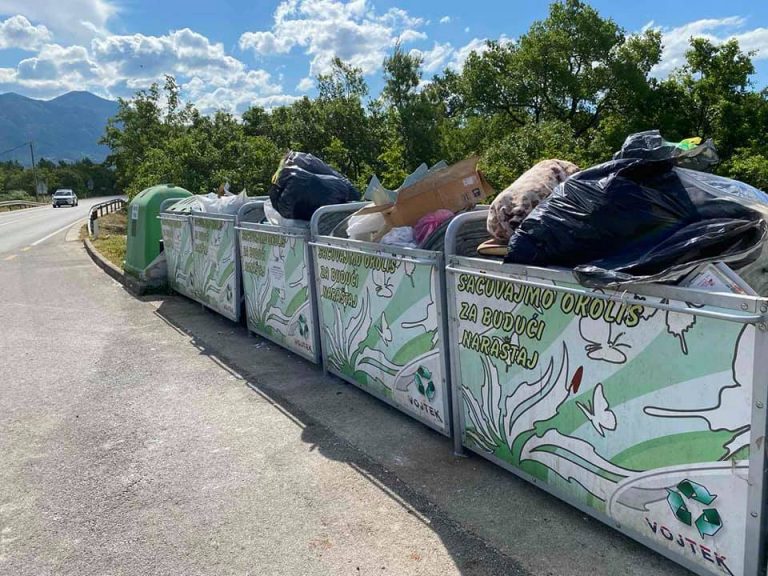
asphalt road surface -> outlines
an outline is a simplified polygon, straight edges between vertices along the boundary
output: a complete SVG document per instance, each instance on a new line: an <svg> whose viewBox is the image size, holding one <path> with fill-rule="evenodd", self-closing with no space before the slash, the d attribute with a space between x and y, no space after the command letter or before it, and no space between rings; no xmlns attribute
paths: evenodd
<svg viewBox="0 0 768 576"><path fill-rule="evenodd" d="M9 224L0 229L5 257L0 257L0 359L0 575L26 576L145 575L221 576L432 575L447 576L681 576L687 572L598 522L480 458L454 458L448 440L357 389L322 375L320 370L179 296L134 299L90 261L76 237L76 228L43 239L65 225L63 220L36 225L35 234L25 235ZM76 218L88 209L84 201L79 210L38 210L9 217L33 220Z"/></svg>
<svg viewBox="0 0 768 576"><path fill-rule="evenodd" d="M80 199L77 207L62 207L54 209L49 203L47 206L7 212L0 212L0 259L25 248L37 246L64 230L77 221L87 217L90 208L94 205L117 197L118 196Z"/></svg>

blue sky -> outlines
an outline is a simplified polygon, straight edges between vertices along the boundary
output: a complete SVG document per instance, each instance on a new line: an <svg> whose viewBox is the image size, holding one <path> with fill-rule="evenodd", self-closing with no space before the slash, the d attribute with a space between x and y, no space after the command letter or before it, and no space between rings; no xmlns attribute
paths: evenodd
<svg viewBox="0 0 768 576"><path fill-rule="evenodd" d="M240 113L253 103L271 107L313 93L313 76L324 71L335 54L363 69L374 94L381 86L381 62L398 38L406 50L418 52L424 59L427 77L448 67L460 69L468 52L482 49L486 39L517 38L533 21L547 16L548 0L485 0L477 2L446 0L225 0L0 0L0 92L11 91L46 99L71 90L88 90L107 97L126 96L169 73L177 76L187 96L206 112L221 108ZM759 89L768 85L768 0L699 0L695 2L596 0L591 4L633 34L650 25L664 32L665 58L654 74L662 77L680 63L690 36L705 36L719 42L735 36L746 49L757 50L755 84Z"/></svg>

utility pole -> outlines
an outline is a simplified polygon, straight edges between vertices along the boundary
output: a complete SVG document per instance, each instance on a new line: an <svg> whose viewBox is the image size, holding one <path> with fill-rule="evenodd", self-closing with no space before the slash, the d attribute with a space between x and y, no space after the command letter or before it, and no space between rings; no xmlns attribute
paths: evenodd
<svg viewBox="0 0 768 576"><path fill-rule="evenodd" d="M35 196L36 200L39 200L39 186L37 174L33 146L33 144L30 140L29 145L30 150L32 165L33 174L35 185Z"/></svg>

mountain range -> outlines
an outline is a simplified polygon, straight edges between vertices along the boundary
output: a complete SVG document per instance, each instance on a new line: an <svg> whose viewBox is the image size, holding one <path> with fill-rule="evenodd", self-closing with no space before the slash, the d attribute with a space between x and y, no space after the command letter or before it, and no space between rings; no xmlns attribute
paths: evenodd
<svg viewBox="0 0 768 576"><path fill-rule="evenodd" d="M32 142L36 159L44 158L54 161L75 161L87 157L96 162L103 162L110 149L98 143L104 132L108 119L117 113L118 105L116 101L107 100L85 91L73 91L50 100L37 100L14 93L0 94L0 161L16 160L25 165L31 165L30 148L25 143Z"/></svg>

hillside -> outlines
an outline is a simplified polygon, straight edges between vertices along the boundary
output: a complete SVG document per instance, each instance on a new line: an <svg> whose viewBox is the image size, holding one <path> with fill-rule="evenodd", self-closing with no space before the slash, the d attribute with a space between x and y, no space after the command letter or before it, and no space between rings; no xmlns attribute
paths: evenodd
<svg viewBox="0 0 768 576"><path fill-rule="evenodd" d="M0 151L8 150L28 141L34 142L36 159L42 157L56 161L73 161L88 157L99 163L107 156L108 148L98 145L107 121L117 110L117 102L104 99L88 92L70 92L50 100L36 100L14 93L0 94ZM17 160L26 165L31 164L28 146L0 156L0 161Z"/></svg>

